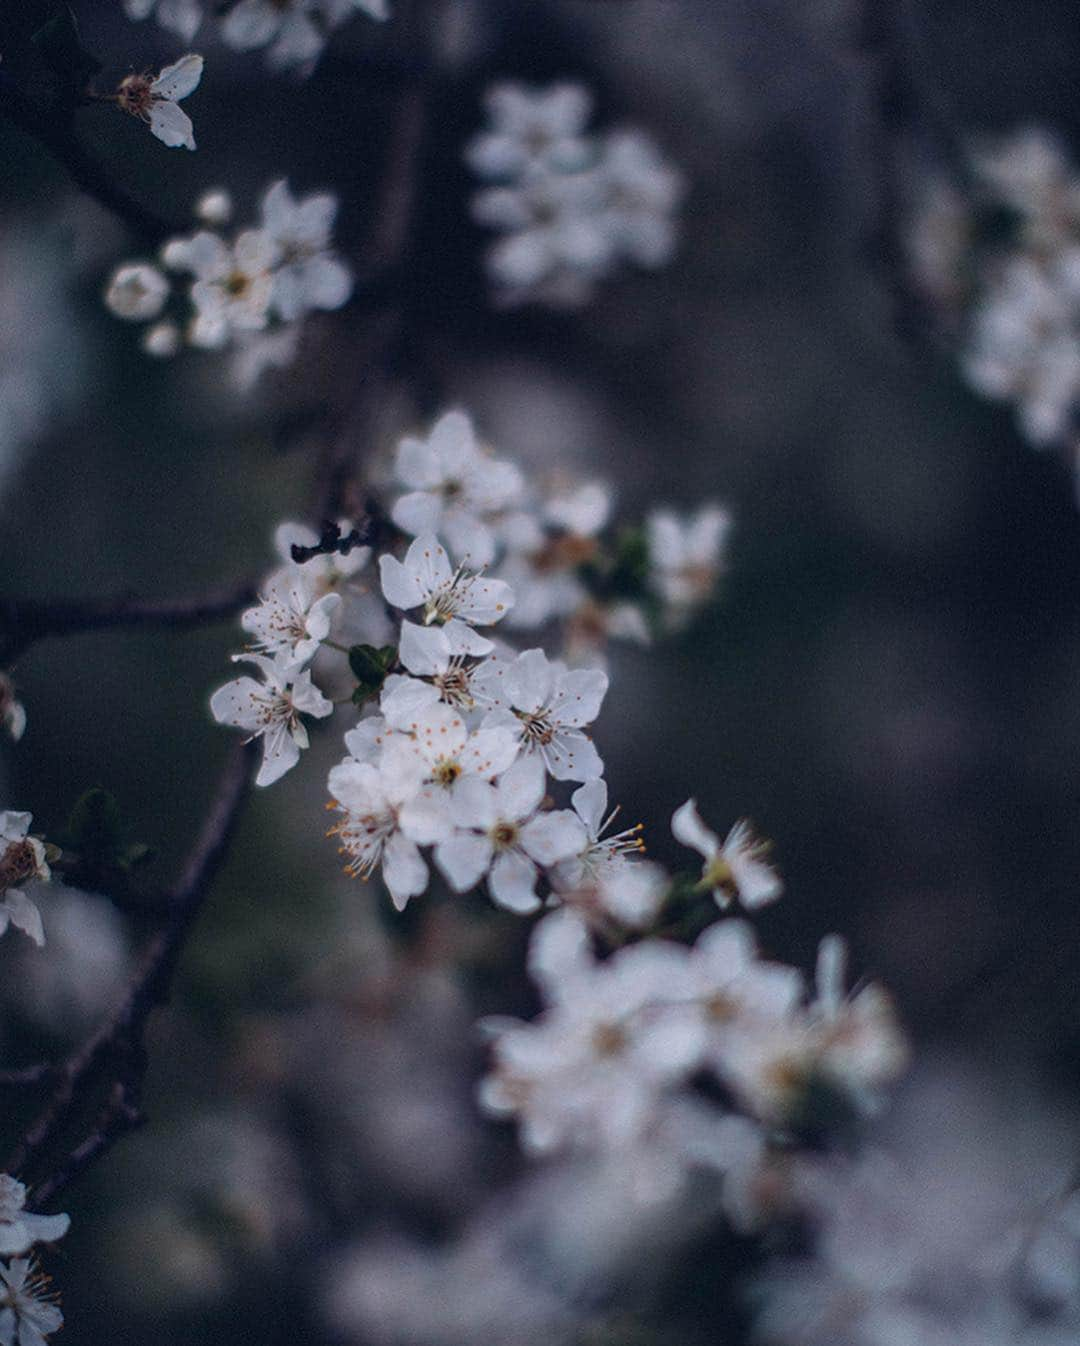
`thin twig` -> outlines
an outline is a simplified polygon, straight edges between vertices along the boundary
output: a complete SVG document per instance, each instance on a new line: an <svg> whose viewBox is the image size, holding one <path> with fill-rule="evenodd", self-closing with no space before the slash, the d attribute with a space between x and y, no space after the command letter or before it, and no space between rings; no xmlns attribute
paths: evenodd
<svg viewBox="0 0 1080 1346"><path fill-rule="evenodd" d="M104 599L70 600L0 600L0 664L10 664L32 644L39 640L119 627L163 626L182 629L228 619L257 598L257 586L250 579L237 584L197 595L173 599L147 599L121 595Z"/></svg>

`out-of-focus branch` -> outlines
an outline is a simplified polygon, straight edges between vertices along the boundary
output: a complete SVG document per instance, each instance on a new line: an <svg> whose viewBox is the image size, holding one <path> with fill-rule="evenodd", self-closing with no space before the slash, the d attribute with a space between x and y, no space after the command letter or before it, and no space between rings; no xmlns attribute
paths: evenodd
<svg viewBox="0 0 1080 1346"><path fill-rule="evenodd" d="M42 639L121 627L162 626L180 630L228 619L257 598L257 586L252 580L245 580L228 587L177 599L144 599L123 595L102 599L74 600L0 600L0 664L11 663L32 644Z"/></svg>
<svg viewBox="0 0 1080 1346"><path fill-rule="evenodd" d="M90 1132L33 1191L34 1206L43 1206L126 1132L141 1122L141 1088L146 1069L144 1034L153 1010L167 1001L181 949L222 864L251 785L257 755L252 744L237 744L232 750L208 812L180 876L169 895L170 919L146 950L142 968L121 1005L110 1019L56 1070L57 1082L46 1106L24 1136L7 1164L7 1172L21 1172L59 1143L75 1111L86 1102L109 1071L112 1075L107 1102Z"/></svg>

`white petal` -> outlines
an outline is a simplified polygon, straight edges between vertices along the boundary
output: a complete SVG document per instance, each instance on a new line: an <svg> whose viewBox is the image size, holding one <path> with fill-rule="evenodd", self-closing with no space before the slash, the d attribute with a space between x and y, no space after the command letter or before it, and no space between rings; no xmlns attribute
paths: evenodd
<svg viewBox="0 0 1080 1346"><path fill-rule="evenodd" d="M718 852L720 848L718 837L703 824L694 799L690 799L678 808L672 818L672 832L675 838L684 845L696 850L707 860L712 859Z"/></svg>
<svg viewBox="0 0 1080 1346"><path fill-rule="evenodd" d="M415 678L392 674L387 680L380 698L380 707L388 723L395 728L404 729L431 707L439 703L439 690L431 684Z"/></svg>
<svg viewBox="0 0 1080 1346"><path fill-rule="evenodd" d="M585 781L598 778L603 775L604 765L595 744L580 729L570 729L557 732L549 744L542 746L541 751L549 772L555 780Z"/></svg>
<svg viewBox="0 0 1080 1346"><path fill-rule="evenodd" d="M506 694L513 706L527 712L537 712L546 705L552 687L553 671L546 655L538 648L523 653L508 667L504 678Z"/></svg>
<svg viewBox="0 0 1080 1346"><path fill-rule="evenodd" d="M605 781L599 778L587 782L576 790L571 797L572 805L585 826L591 840L596 840L605 821L608 805L608 789Z"/></svg>
<svg viewBox="0 0 1080 1346"><path fill-rule="evenodd" d="M519 821L530 817L539 806L545 792L546 776L542 760L536 755L527 755L519 758L501 775L497 783L498 811L501 817L508 820Z"/></svg>
<svg viewBox="0 0 1080 1346"><path fill-rule="evenodd" d="M150 127L153 134L169 147L184 147L192 151L196 148L191 120L175 102L154 102L150 108Z"/></svg>
<svg viewBox="0 0 1080 1346"><path fill-rule="evenodd" d="M25 933L39 948L45 944L44 931L40 914L36 905L19 890L9 889L0 904L11 924Z"/></svg>
<svg viewBox="0 0 1080 1346"><path fill-rule="evenodd" d="M261 723L254 698L265 693L264 685L249 677L243 677L218 688L211 697L210 708L215 719L219 722L250 731L258 728Z"/></svg>
<svg viewBox="0 0 1080 1346"><path fill-rule="evenodd" d="M399 655L402 663L410 672L419 676L432 676L447 669L450 661L450 647L448 639L442 630L436 627L423 627L404 619L401 628Z"/></svg>
<svg viewBox="0 0 1080 1346"><path fill-rule="evenodd" d="M569 810L561 810L548 813L542 813L525 825L522 831L522 847L536 862L545 867L550 866L561 860L580 853L587 841L585 830L577 816Z"/></svg>
<svg viewBox="0 0 1080 1346"><path fill-rule="evenodd" d="M296 764L300 755L300 748L288 731L285 725L277 725L263 736L264 752L263 760L255 782L259 786L267 786L276 782Z"/></svg>
<svg viewBox="0 0 1080 1346"><path fill-rule="evenodd" d="M410 898L424 892L428 883L428 869L416 845L397 831L387 842L383 855L383 878L395 907L402 911Z"/></svg>
<svg viewBox="0 0 1080 1346"><path fill-rule="evenodd" d="M484 779L478 776L464 776L455 783L452 795L452 810L456 823L461 827L486 831L493 827L501 815L496 790Z"/></svg>
<svg viewBox="0 0 1080 1346"><path fill-rule="evenodd" d="M187 54L173 64L163 68L158 77L150 86L152 93L161 99L174 102L182 99L191 93L199 84L203 71L204 61L201 55Z"/></svg>
<svg viewBox="0 0 1080 1346"><path fill-rule="evenodd" d="M535 892L537 872L531 860L517 852L509 851L501 854L495 859L489 878L489 887L493 900L499 905L518 914L529 914L539 909L540 903Z"/></svg>
<svg viewBox="0 0 1080 1346"><path fill-rule="evenodd" d="M591 724L598 714L609 684L607 674L598 669L578 669L562 675L558 680L550 704L551 715L556 722L575 727Z"/></svg>
<svg viewBox="0 0 1080 1346"><path fill-rule="evenodd" d="M446 879L457 892L466 892L475 887L486 872L492 860L492 847L489 838L470 832L458 832L452 837L436 846L434 853L435 862Z"/></svg>
<svg viewBox="0 0 1080 1346"><path fill-rule="evenodd" d="M391 512L392 521L405 532L415 536L436 531L439 527L442 517L442 502L440 497L429 491L414 491L404 495L396 501Z"/></svg>
<svg viewBox="0 0 1080 1346"><path fill-rule="evenodd" d="M383 595L390 604L404 611L418 606L425 601L426 591L413 567L406 565L389 555L382 555L379 560L380 573Z"/></svg>

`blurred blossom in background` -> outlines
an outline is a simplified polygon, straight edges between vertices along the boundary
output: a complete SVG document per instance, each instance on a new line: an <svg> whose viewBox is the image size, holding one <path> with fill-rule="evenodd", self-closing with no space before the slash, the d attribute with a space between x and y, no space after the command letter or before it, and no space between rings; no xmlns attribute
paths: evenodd
<svg viewBox="0 0 1080 1346"><path fill-rule="evenodd" d="M325 805L348 709L311 733L299 767L254 799L185 951L171 1002L151 1020L144 1125L62 1195L73 1224L49 1270L62 1282L67 1346L106 1340L378 1346L1005 1346L1064 1346L1080 1334L1080 1005L1076 993L1080 688L1080 527L1073 479L1080 394L1079 30L1066 0L974 1L947 12L922 1L571 0L208 5L72 0L82 42L104 62L96 88L201 52L206 73L188 100L199 150L170 149L104 103L76 109L78 136L117 183L167 222L172 264L83 194L35 141L0 118L0 613L5 599L194 594L289 565L274 530L310 516L310 470L329 434L359 437L364 467L349 509L429 490L449 516L444 484L405 478L396 446L467 407L480 444L534 483L547 532L491 566L519 589L517 616L486 633L519 644L526 599L545 613L575 668L603 664L611 683L594 727L619 828L645 820L650 859L700 878L703 858L671 837L670 817L691 794L721 843L738 818L769 839L785 896L754 915L762 958L801 970L800 1006L820 1034L826 997L813 975L821 936L838 931L851 947L842 1016L885 1084L859 1126L827 1142L804 1115L799 1162L763 1162L757 1140L696 1128L696 1112L664 1114L694 1176L643 1190L648 1157L571 1151L537 1161L477 1101L493 1052L477 1020L536 1017L551 992L528 973L529 922L440 880L398 914L381 886L342 874ZM201 628L94 631L30 646L12 672L28 727L0 756L0 806L34 811L34 831L59 838L82 791L100 785L120 801L125 841L147 841L160 887L180 865L234 736L208 710L247 635L233 619ZM46 920L45 950L11 931L0 942L0 1047L5 1067L59 1059L115 1007L155 926L152 914L57 881L27 888ZM402 87L428 99L402 328L372 354L371 312L385 283L368 250ZM654 550L646 615L584 587L577 567L607 535ZM348 611L374 647L397 639L369 558ZM686 1096L729 1107L732 1077L694 1065ZM331 700L352 690L326 649L315 666ZM34 1112L24 1098L1 1094L13 1138ZM374 409L352 424L347 393L364 386Z"/></svg>

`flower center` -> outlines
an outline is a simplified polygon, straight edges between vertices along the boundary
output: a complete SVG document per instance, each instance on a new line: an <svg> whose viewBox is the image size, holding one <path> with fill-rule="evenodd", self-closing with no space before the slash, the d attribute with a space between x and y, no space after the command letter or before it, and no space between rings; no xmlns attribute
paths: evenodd
<svg viewBox="0 0 1080 1346"><path fill-rule="evenodd" d="M733 872L729 863L722 855L717 855L710 861L703 874L701 881L701 888L718 889L733 897L737 895L738 891Z"/></svg>
<svg viewBox="0 0 1080 1346"><path fill-rule="evenodd" d="M19 883L35 876L38 870L38 862L34 847L28 838L9 844L0 861L0 892ZM0 1188L0 1216L3 1210L3 1192Z"/></svg>
<svg viewBox="0 0 1080 1346"><path fill-rule="evenodd" d="M440 693L440 699L446 704L458 706L464 709L472 709L475 703L471 693L468 673L464 667L452 665L445 672L436 674L433 680Z"/></svg>
<svg viewBox="0 0 1080 1346"><path fill-rule="evenodd" d="M618 1024L601 1024L596 1027L592 1036L592 1044L598 1056L605 1057L613 1057L619 1055L627 1045L627 1038L623 1029Z"/></svg>
<svg viewBox="0 0 1080 1346"><path fill-rule="evenodd" d="M508 850L516 845L519 830L516 823L501 821L491 831L490 836L493 846L498 850Z"/></svg>
<svg viewBox="0 0 1080 1346"><path fill-rule="evenodd" d="M222 287L227 295L231 298L237 299L243 297L249 290L251 286L251 277L239 271L233 271L222 283Z"/></svg>
<svg viewBox="0 0 1080 1346"><path fill-rule="evenodd" d="M434 766L432 776L435 783L445 788L449 788L462 775L462 767L456 760L443 758L437 761Z"/></svg>
<svg viewBox="0 0 1080 1346"><path fill-rule="evenodd" d="M133 74L126 77L118 87L116 96L118 104L122 109L130 114L144 119L148 118L150 106L153 100L151 92L151 78L145 74Z"/></svg>
<svg viewBox="0 0 1080 1346"><path fill-rule="evenodd" d="M555 736L555 729L548 718L546 712L526 712L515 710L515 714L522 723L524 737L528 743L541 746L550 744Z"/></svg>

